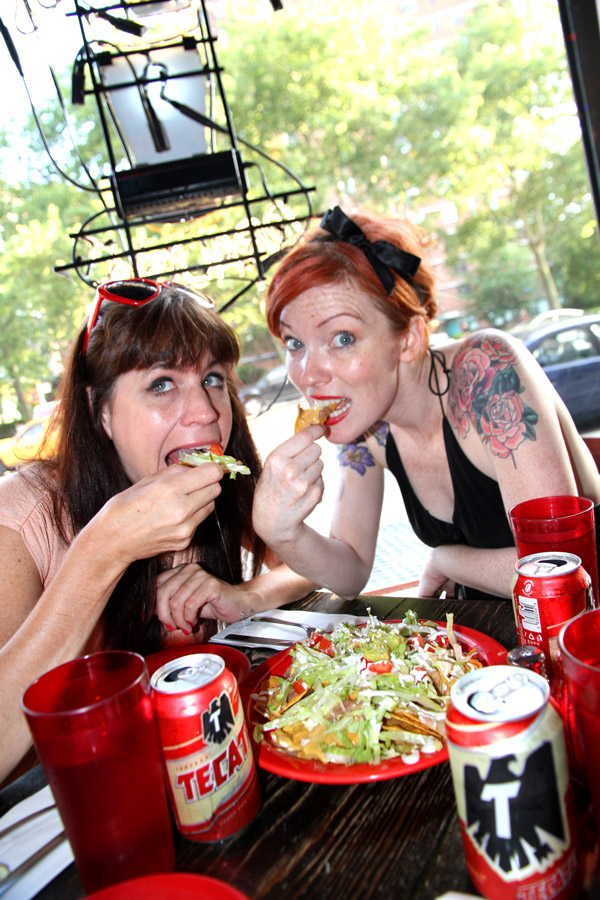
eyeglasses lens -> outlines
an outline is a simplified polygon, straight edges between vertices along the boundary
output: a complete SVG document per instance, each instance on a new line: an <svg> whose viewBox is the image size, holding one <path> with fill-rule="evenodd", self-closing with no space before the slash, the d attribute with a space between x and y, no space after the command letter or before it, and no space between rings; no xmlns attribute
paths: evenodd
<svg viewBox="0 0 600 900"><path fill-rule="evenodd" d="M159 290L159 285L142 282L128 281L121 281L119 282L113 282L105 286L103 292L104 298L108 300L114 299L117 303L120 300L128 300L134 303L142 303L156 296Z"/></svg>

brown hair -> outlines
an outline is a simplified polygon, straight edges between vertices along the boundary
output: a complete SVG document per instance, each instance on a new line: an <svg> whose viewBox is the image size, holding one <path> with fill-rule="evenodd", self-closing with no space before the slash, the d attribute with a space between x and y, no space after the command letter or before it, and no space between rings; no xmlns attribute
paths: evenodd
<svg viewBox="0 0 600 900"><path fill-rule="evenodd" d="M395 219L386 219L363 213L354 213L352 219L370 241L385 240L403 250L422 258L416 275L406 280L394 273L395 284L391 296L387 295L384 287L363 251L350 243L337 239L320 227L313 229L302 243L286 256L274 274L267 291L265 312L269 328L275 336L280 337L280 320L283 309L303 292L333 282L347 282L356 286L372 298L376 306L390 321L395 330L404 332L413 316L418 315L429 321L435 317L437 305L434 295L434 277L432 265L423 257L426 242L422 233L408 222Z"/></svg>
<svg viewBox="0 0 600 900"><path fill-rule="evenodd" d="M199 525L193 541L203 568L230 584L242 581L242 545L253 552L253 576L259 573L265 554L265 545L253 530L251 516L254 488L261 471L261 462L250 433L242 403L238 398L235 368L239 358L239 347L234 333L215 311L206 308L175 286L164 287L156 299L137 307L105 301L96 325L92 331L84 358L81 353L86 326L78 333L60 386L53 426L57 431L57 449L53 458L42 462L42 478L52 497L54 521L66 545L114 495L131 486L118 455L101 422L101 411L109 400L116 378L125 372L160 364L175 368L194 368L207 352L226 367L228 391L232 407L232 430L227 452L248 464L252 476L221 480L222 491L216 502L217 524L213 515ZM155 579L160 567L157 559L135 561L123 575L105 609L104 620L108 646L150 652L161 647L163 628L154 615Z"/></svg>

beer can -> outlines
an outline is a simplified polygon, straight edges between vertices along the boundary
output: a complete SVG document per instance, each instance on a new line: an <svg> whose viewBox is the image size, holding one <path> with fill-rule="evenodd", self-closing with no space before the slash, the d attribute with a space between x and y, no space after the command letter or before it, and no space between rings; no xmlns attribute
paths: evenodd
<svg viewBox="0 0 600 900"><path fill-rule="evenodd" d="M558 661L558 636L563 624L592 605L591 576L582 568L580 557L564 552L552 551L528 555L517 561L512 582L512 595L518 644L536 646L544 652L547 674L551 684L560 673L560 665Z"/></svg>
<svg viewBox="0 0 600 900"><path fill-rule="evenodd" d="M158 722L171 804L180 832L194 841L217 841L228 837L250 822L260 808L260 796L255 765L237 682L219 655L202 653L184 656L170 661L156 671L151 678L153 703Z"/></svg>
<svg viewBox="0 0 600 900"><path fill-rule="evenodd" d="M581 882L574 837L574 807L565 744L563 723L549 696L549 683L534 671L499 664L467 673L453 685L446 720L446 732L452 777L469 876L479 892L490 900L524 900L543 898L570 900L579 896Z"/></svg>

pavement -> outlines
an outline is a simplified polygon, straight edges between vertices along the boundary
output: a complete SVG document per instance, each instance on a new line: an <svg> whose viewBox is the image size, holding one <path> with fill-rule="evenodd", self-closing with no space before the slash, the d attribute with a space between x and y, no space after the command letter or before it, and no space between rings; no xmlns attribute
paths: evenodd
<svg viewBox="0 0 600 900"><path fill-rule="evenodd" d="M399 488L393 476L386 470L385 475L384 498L374 564L370 578L364 590L374 591L418 579L430 549L416 537L408 521ZM264 460L269 452L293 434L297 410L297 401L276 404L269 411L249 420L249 426L261 456ZM328 534L338 475L338 466L335 447L323 438L320 442L324 467L325 493L320 504L307 520L320 534Z"/></svg>

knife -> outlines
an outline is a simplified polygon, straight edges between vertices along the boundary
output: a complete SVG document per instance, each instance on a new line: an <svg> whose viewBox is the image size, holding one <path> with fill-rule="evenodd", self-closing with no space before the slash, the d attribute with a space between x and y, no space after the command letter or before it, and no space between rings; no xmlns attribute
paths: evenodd
<svg viewBox="0 0 600 900"><path fill-rule="evenodd" d="M31 856L13 870L9 871L8 875L0 882L0 895L3 895L17 881L43 858L62 843L66 838L65 830L63 830Z"/></svg>
<svg viewBox="0 0 600 900"><path fill-rule="evenodd" d="M294 640L287 641L284 639L261 637L257 635L246 635L229 633L225 635L220 635L219 642L223 640L253 644L276 646L282 648L286 648L298 642Z"/></svg>

